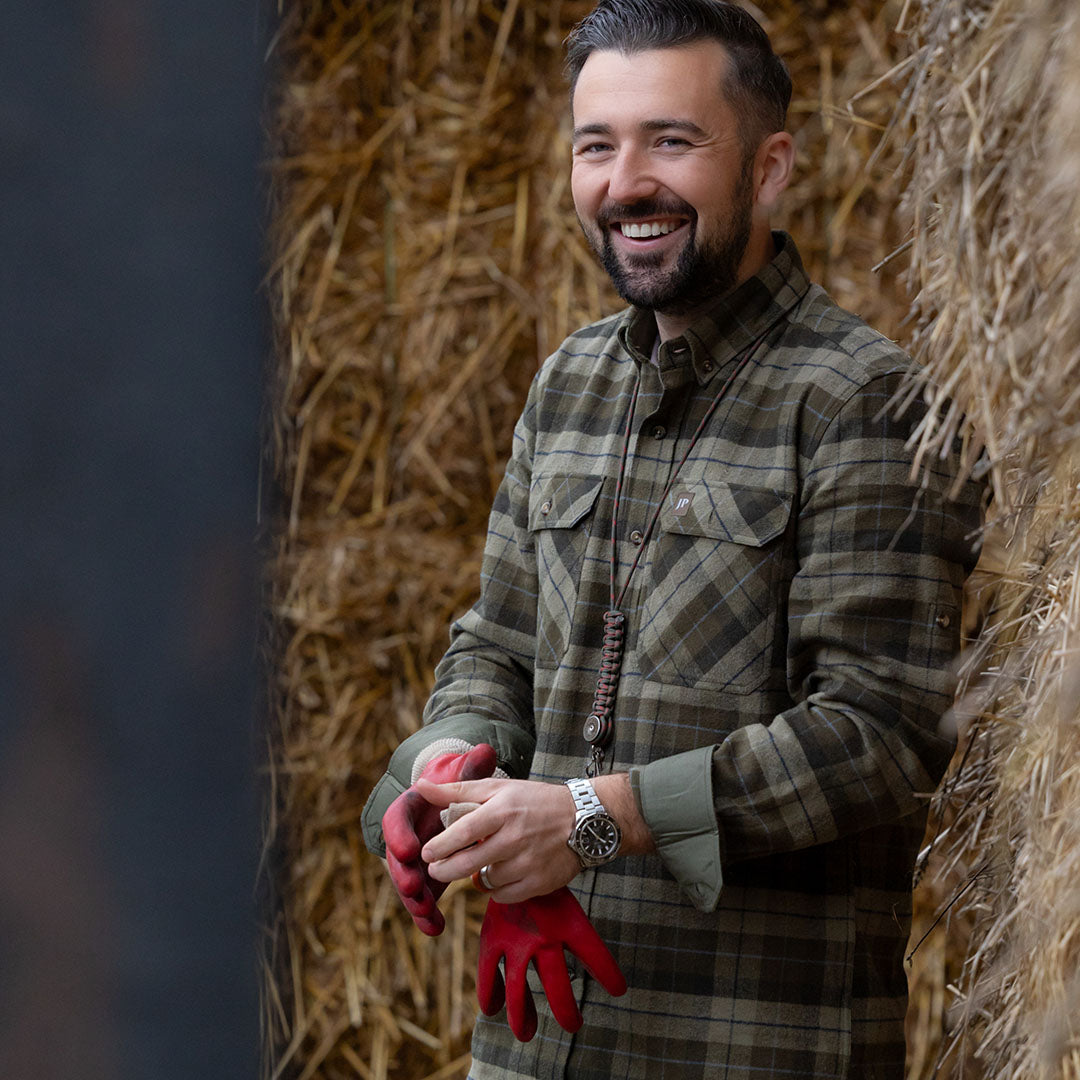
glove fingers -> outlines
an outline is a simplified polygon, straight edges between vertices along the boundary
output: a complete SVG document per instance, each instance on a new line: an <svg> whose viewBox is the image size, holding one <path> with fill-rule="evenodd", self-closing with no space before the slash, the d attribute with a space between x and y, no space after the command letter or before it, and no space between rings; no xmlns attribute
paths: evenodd
<svg viewBox="0 0 1080 1080"><path fill-rule="evenodd" d="M444 928L445 920L433 896L429 894L418 900L410 898L402 898L403 905L409 913L417 927L429 936L438 936Z"/></svg>
<svg viewBox="0 0 1080 1080"><path fill-rule="evenodd" d="M582 1022L582 1016L573 995L571 984L562 948L557 946L551 946L540 949L533 959L554 1017L563 1029L572 1033L580 1029Z"/></svg>
<svg viewBox="0 0 1080 1080"><path fill-rule="evenodd" d="M489 744L481 743L465 754L461 763L460 780L465 781L488 778L492 776L496 768L496 752Z"/></svg>
<svg viewBox="0 0 1080 1080"><path fill-rule="evenodd" d="M420 850L427 841L420 837L418 825L419 811L430 805L410 788L402 795L397 796L382 816L382 838L387 841L387 851L393 851L403 863L420 857Z"/></svg>
<svg viewBox="0 0 1080 1080"><path fill-rule="evenodd" d="M436 907L431 916L424 916L412 914L414 924L426 935L430 937L435 937L440 935L443 931L445 927L445 920L440 910Z"/></svg>
<svg viewBox="0 0 1080 1080"><path fill-rule="evenodd" d="M419 929L429 936L438 936L445 927L444 919L437 906L437 900L446 887L429 879L422 869L415 866L403 866L388 849L387 854L387 864L391 879L402 903Z"/></svg>
<svg viewBox="0 0 1080 1080"><path fill-rule="evenodd" d="M516 963L508 956L506 962L505 992L508 1024L518 1040L522 1042L529 1042L535 1034L537 1026L537 1015L531 992L527 980L527 963Z"/></svg>
<svg viewBox="0 0 1080 1080"><path fill-rule="evenodd" d="M411 900L418 904L427 903L433 906L446 890L448 884L434 879L428 874L426 865L419 860L406 864L400 862L393 853L388 850L386 860L390 877L403 903Z"/></svg>
<svg viewBox="0 0 1080 1080"><path fill-rule="evenodd" d="M503 979L498 967L499 956L493 951L485 953L482 949L478 963L477 990L478 1003L482 1012L488 1016L496 1015L505 1005L505 989Z"/></svg>
<svg viewBox="0 0 1080 1080"><path fill-rule="evenodd" d="M493 1015L501 1010L505 1000L504 984L498 965L503 953L503 948L499 941L499 919L500 909L489 900L480 933L478 959L477 992L480 1008L487 1015Z"/></svg>
<svg viewBox="0 0 1080 1080"><path fill-rule="evenodd" d="M402 862L394 852L388 847L386 855L387 866L392 881L400 897L404 900L408 898L420 898L424 893L428 883L428 877L422 864L417 861Z"/></svg>
<svg viewBox="0 0 1080 1080"><path fill-rule="evenodd" d="M609 949L591 925L587 923L589 934L583 934L580 940L574 943L573 950L589 972L613 996L620 996L627 991L626 979Z"/></svg>
<svg viewBox="0 0 1080 1080"><path fill-rule="evenodd" d="M579 958L590 974L613 996L620 996L627 991L626 980L612 954L589 920L578 902L568 888L564 887L531 901L538 918L542 916L550 934L556 922L559 928L559 935L569 949Z"/></svg>

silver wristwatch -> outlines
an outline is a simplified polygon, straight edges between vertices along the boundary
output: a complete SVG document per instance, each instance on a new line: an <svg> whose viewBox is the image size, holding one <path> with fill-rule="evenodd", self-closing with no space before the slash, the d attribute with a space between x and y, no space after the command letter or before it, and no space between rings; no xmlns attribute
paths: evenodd
<svg viewBox="0 0 1080 1080"><path fill-rule="evenodd" d="M573 778L565 782L574 800L577 812L573 828L567 844L578 855L583 868L600 866L614 859L618 852L621 842L621 830L597 796L592 781L582 778Z"/></svg>

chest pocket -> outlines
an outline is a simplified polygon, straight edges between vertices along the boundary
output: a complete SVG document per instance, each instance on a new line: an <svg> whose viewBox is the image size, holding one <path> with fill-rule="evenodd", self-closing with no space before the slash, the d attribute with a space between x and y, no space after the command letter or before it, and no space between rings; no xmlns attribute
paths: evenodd
<svg viewBox="0 0 1080 1080"><path fill-rule="evenodd" d="M603 481L602 476L562 476L535 477L529 499L529 528L535 542L539 594L538 601L535 663L540 667L557 667L569 644L583 563L593 521L593 512Z"/></svg>
<svg viewBox="0 0 1080 1080"><path fill-rule="evenodd" d="M784 532L791 512L792 496L782 491L702 480L675 485L669 494L652 543L637 646L643 675L649 680L746 694L758 688L768 676L774 653L779 598L777 593Z"/></svg>

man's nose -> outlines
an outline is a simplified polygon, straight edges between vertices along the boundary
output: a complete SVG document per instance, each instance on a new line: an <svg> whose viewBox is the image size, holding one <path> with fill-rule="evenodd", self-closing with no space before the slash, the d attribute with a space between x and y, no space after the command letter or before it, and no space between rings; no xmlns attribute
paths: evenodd
<svg viewBox="0 0 1080 1080"><path fill-rule="evenodd" d="M608 197L614 201L626 205L654 195L659 185L649 166L647 156L634 147L624 147L619 150L612 167L608 183Z"/></svg>

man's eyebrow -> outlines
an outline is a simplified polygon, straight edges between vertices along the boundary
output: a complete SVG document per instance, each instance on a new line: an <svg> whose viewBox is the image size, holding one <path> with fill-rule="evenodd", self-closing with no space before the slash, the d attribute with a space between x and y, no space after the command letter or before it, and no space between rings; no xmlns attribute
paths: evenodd
<svg viewBox="0 0 1080 1080"><path fill-rule="evenodd" d="M582 137L589 135L610 135L612 132L610 125L598 122L584 125L574 128L573 135L574 141Z"/></svg>
<svg viewBox="0 0 1080 1080"><path fill-rule="evenodd" d="M678 130L700 137L704 137L708 134L695 123L687 119L663 118L644 121L641 125L642 129L647 131Z"/></svg>
<svg viewBox="0 0 1080 1080"><path fill-rule="evenodd" d="M639 125L642 130L652 132L667 130L673 130L682 131L700 138L708 134L694 122L686 119L666 118L658 118L644 121ZM614 129L609 125L600 121L576 127L573 132L574 141L586 136L595 135L610 136Z"/></svg>

